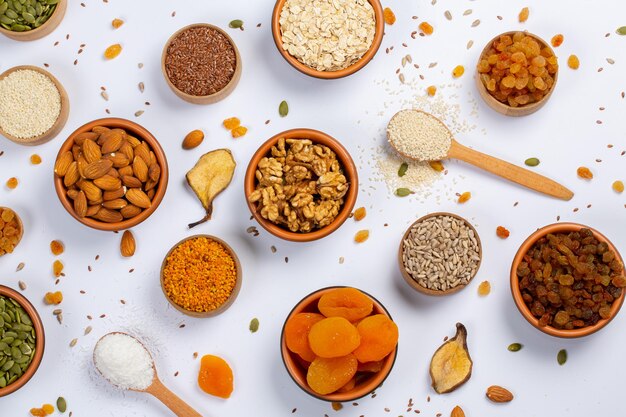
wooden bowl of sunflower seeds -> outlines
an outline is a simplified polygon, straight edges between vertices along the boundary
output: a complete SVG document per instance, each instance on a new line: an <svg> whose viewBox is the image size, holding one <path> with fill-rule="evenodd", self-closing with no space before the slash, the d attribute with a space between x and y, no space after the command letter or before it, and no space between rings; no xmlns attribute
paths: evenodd
<svg viewBox="0 0 626 417"><path fill-rule="evenodd" d="M442 296L456 293L469 284L479 270L482 259L482 245L478 234L473 226L465 219L455 214L444 212L437 212L421 217L410 226L405 233L400 243L398 254L398 260L401 273L406 282L415 290L427 295Z"/></svg>

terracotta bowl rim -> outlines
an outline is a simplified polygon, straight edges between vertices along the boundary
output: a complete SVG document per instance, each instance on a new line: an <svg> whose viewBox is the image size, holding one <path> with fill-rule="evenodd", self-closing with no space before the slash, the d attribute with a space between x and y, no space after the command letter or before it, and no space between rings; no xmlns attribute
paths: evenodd
<svg viewBox="0 0 626 417"><path fill-rule="evenodd" d="M539 239L551 233L578 231L582 228L590 229L595 237L601 242L606 242L610 249L614 251L618 259L624 264L623 258L613 243L604 235L592 227L581 224L569 222L562 223L553 223L538 229L529 236L522 244L518 250L513 260L510 273L510 279L511 291L515 304L522 315L530 324L539 330L549 335L561 338L577 338L590 335L605 327L618 313L624 303L625 295L624 289L621 295L618 299L614 301L611 307L611 314L609 318L600 320L594 325L572 330L563 330L548 326L542 327L538 325L538 320L533 316L523 300L519 288L519 280L516 273L517 268L524 256L533 244Z"/></svg>
<svg viewBox="0 0 626 417"><path fill-rule="evenodd" d="M357 168L348 151L337 139L321 131L305 128L298 128L281 132L273 136L262 144L250 159L244 178L244 192L247 205L255 219L265 230L282 239L297 242L310 242L328 236L340 227L349 217L356 203L359 185ZM254 191L256 183L255 172L259 161L268 154L271 148L282 137L289 138L310 139L314 142L328 146L336 155L343 167L344 173L350 183L350 188L344 198L344 203L339 214L330 225L324 227L308 233L300 233L292 232L263 218L257 211L255 205L248 201L248 196Z"/></svg>
<svg viewBox="0 0 626 417"><path fill-rule="evenodd" d="M172 246L164 257L161 266L159 275L161 288L164 295L167 300L175 309L188 316L198 318L206 318L216 316L224 312L233 304L239 293L242 283L242 269L240 261L236 253L229 244L220 238L212 235L204 234L196 234L182 239ZM229 297L221 306L214 310L207 312L196 312L187 310L174 302L167 294L164 287L164 271L167 259L173 250L185 242L196 238L206 238L217 242L223 246L232 257L236 266L236 283Z"/></svg>
<svg viewBox="0 0 626 417"><path fill-rule="evenodd" d="M380 0L368 0L374 10L375 18L375 34L371 45L367 52L357 61L353 64L343 69L335 71L318 71L302 63L283 49L282 44L279 19L286 0L277 0L272 13L272 31L274 42L279 52L290 65L302 73L315 78L324 79L336 79L345 77L355 73L367 65L374 57L381 46L384 35L385 25L384 21L383 8Z"/></svg>
<svg viewBox="0 0 626 417"><path fill-rule="evenodd" d="M459 292L470 284L478 273L479 270L482 264L483 256L482 242L476 229L468 220L457 214L448 212L434 212L423 216L416 220L407 228L400 241L398 252L398 264L402 276L408 285L415 290L421 293L432 296L444 296L453 294ZM476 273L471 277L467 284L461 284L444 291L438 291L423 287L412 278L404 269L403 253L404 241L408 236L412 228L417 224L429 218L440 216L449 216L464 222L467 225L474 231L474 234L478 243L480 260L479 261L476 269Z"/></svg>
<svg viewBox="0 0 626 417"><path fill-rule="evenodd" d="M106 231L116 231L129 229L145 221L158 207L162 201L167 189L169 173L167 159L165 154L159 142L147 129L135 122L121 118L110 117L94 120L83 125L70 134L64 142L58 152L55 161L63 153L71 150L74 143L74 138L79 134L90 130L95 126L102 126L129 130L140 139L146 141L150 146L155 155L161 169L161 174L152 203L151 207L142 211L139 215L121 222L113 223L108 223L95 220L86 217L82 218L78 217L73 210L73 206L66 194L62 179L52 172L56 193L62 205L71 216L81 223L94 229Z"/></svg>
<svg viewBox="0 0 626 417"><path fill-rule="evenodd" d="M512 107L505 103L499 101L494 97L490 93L486 88L480 79L480 74L475 67L475 78L477 87L481 96L490 107L499 112L505 114L516 113L510 115L519 115L521 116L531 114L535 112L545 105L552 95L557 85L560 66L554 76L554 83L548 93L539 101L528 105L517 107ZM555 57L556 55L551 45L539 36L527 30L514 30L501 33L491 39L482 50L478 59L478 63L483 58L495 40L504 35L512 35L518 32L522 32L532 37L542 45L550 49Z"/></svg>
<svg viewBox="0 0 626 417"><path fill-rule="evenodd" d="M354 288L360 291L371 299L374 303L374 312L385 315L393 320L392 316L383 304L373 296L367 292L355 287L338 285L321 288L310 293L300 300L292 309L287 316L281 330L280 344L281 356L284 365L287 372L296 385L309 395L321 400L331 402L340 402L353 401L369 394L382 385L391 372L395 363L397 356L398 346L389 354L384 359L384 363L383 367L380 371L363 383L358 385L351 391L344 393L333 393L326 395L321 395L316 393L307 386L302 385L293 374L292 368L299 366L294 359L294 354L287 349L284 336L285 326L290 317L302 311L309 305L319 299L323 294L335 289L342 288Z"/></svg>
<svg viewBox="0 0 626 417"><path fill-rule="evenodd" d="M11 384L4 388L0 388L0 397L7 396L21 388L28 383L37 371L42 361L45 348L45 332L42 320L32 303L24 296L16 290L4 285L0 284L0 294L13 299L19 303L29 316L33 324L36 336L35 346L36 352L31 363L26 370L23 375Z"/></svg>
<svg viewBox="0 0 626 417"><path fill-rule="evenodd" d="M45 32L50 26L54 25L54 28L50 29L50 33L57 27L63 19L67 9L68 1L66 0L59 0L57 7L49 17L47 21L45 22L39 27L29 31L23 32L17 32L5 29L4 27L0 26L0 32L6 36L13 39L17 38L18 39L35 36L32 40L36 40L48 34L44 34L43 36L39 37L38 36L41 32ZM59 11L64 15L56 22L56 17ZM53 16L55 18L53 21Z"/></svg>

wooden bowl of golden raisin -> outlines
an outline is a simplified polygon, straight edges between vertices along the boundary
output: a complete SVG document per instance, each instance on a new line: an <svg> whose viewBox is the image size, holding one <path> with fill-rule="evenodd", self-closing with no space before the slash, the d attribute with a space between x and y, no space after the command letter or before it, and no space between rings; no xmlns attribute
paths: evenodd
<svg viewBox="0 0 626 417"><path fill-rule="evenodd" d="M491 108L502 114L510 116L523 116L531 114L543 107L553 93L558 77L558 60L549 44L537 36L527 32L514 31L501 34L492 39L482 51L476 69L477 73L476 78L477 87L480 95Z"/></svg>

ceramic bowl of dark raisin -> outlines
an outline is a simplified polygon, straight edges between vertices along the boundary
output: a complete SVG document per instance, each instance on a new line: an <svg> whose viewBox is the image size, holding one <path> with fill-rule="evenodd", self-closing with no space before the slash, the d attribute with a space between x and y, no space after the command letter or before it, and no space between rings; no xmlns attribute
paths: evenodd
<svg viewBox="0 0 626 417"><path fill-rule="evenodd" d="M565 338L574 338L586 336L596 332L604 327L616 316L624 301L624 289L626 285L623 260L616 248L603 234L587 226L573 223L557 223L538 229L522 244L513 261L510 278L512 295L519 310L526 320L539 330L553 336Z"/></svg>

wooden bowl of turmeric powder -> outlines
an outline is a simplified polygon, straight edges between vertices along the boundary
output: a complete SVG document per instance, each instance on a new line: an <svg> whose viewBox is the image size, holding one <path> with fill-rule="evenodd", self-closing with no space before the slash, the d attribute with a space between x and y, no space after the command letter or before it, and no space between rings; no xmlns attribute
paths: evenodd
<svg viewBox="0 0 626 417"><path fill-rule="evenodd" d="M181 312L189 316L202 318L215 316L225 311L234 301L237 296L241 286L242 272L240 261L231 247L224 241L216 237L208 235L193 235L182 240L172 247L165 257L161 267L160 279L163 293L172 306Z"/></svg>

